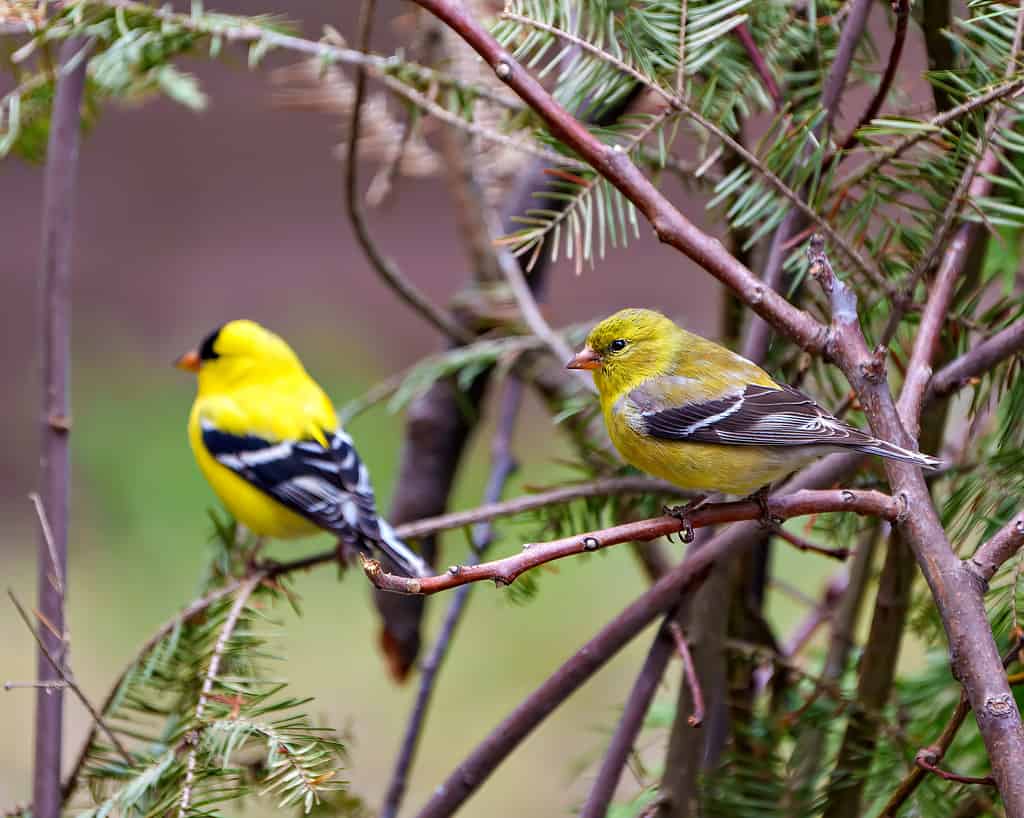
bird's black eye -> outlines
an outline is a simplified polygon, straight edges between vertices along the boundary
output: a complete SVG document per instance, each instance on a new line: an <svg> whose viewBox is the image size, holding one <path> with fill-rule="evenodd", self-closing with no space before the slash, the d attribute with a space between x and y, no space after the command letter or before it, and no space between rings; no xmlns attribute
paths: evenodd
<svg viewBox="0 0 1024 818"><path fill-rule="evenodd" d="M627 345L627 341L623 339L616 339L610 343L609 347L610 351L614 352L618 352L624 349Z"/></svg>

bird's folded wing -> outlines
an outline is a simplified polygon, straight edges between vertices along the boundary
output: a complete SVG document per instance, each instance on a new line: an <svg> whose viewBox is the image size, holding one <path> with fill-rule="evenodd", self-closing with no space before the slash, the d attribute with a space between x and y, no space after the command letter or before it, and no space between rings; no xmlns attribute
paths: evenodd
<svg viewBox="0 0 1024 818"><path fill-rule="evenodd" d="M346 538L378 540L380 535L373 490L367 470L361 461L350 438L340 430L325 434L326 446L313 439L275 442L253 435L238 435L222 431L206 420L202 422L202 437L205 447L216 460L288 508L313 522Z"/></svg>
<svg viewBox="0 0 1024 818"><path fill-rule="evenodd" d="M679 389L661 388L655 379L628 394L631 424L640 433L666 440L738 445L783 446L829 445L854 447L874 443L874 438L838 420L797 389L787 386L779 388L751 385L721 398L672 405L671 395Z"/></svg>

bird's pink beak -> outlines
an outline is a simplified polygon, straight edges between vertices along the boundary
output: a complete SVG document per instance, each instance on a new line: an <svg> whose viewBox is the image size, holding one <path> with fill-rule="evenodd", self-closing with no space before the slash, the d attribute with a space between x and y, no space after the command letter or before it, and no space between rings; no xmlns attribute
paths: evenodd
<svg viewBox="0 0 1024 818"><path fill-rule="evenodd" d="M566 365L566 369L589 370L594 370L600 368L602 364L602 360L598 353L588 346L585 346L582 350L575 355Z"/></svg>

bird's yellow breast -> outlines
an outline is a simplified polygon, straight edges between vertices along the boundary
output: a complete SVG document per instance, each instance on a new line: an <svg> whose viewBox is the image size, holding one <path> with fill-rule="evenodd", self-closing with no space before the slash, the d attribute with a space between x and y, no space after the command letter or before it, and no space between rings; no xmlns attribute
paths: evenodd
<svg viewBox="0 0 1024 818"><path fill-rule="evenodd" d="M190 446L202 473L220 500L232 516L257 536L288 539L311 535L319 531L318 527L290 510L215 460L203 444L201 422L201 402L197 400L191 412L188 429Z"/></svg>

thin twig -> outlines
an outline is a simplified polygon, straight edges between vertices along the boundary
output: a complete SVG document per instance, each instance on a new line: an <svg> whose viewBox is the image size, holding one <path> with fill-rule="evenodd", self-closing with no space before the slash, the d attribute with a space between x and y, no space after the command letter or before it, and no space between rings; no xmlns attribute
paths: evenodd
<svg viewBox="0 0 1024 818"><path fill-rule="evenodd" d="M771 99L775 110L780 111L783 101L781 91L763 55L757 45L747 23L744 22L733 28L732 32L740 42L749 57L754 68Z"/></svg>
<svg viewBox="0 0 1024 818"><path fill-rule="evenodd" d="M360 63L355 70L355 91L352 116L348 137L345 183L347 209L356 235L364 252L378 274L396 293L408 305L429 323L451 338L463 342L471 342L473 335L430 301L398 268L394 261L385 256L370 234L357 184L359 134L366 83L366 67ZM368 51L375 0L366 0L363 6L360 22L359 40L361 52Z"/></svg>
<svg viewBox="0 0 1024 818"><path fill-rule="evenodd" d="M793 533L781 526L775 526L772 531L783 540L801 551L815 553L844 562L850 555L850 549L844 547L830 548L818 545Z"/></svg>
<svg viewBox="0 0 1024 818"><path fill-rule="evenodd" d="M693 711L687 718L688 725L695 728L702 725L705 712L704 699L694 663L686 637L678 623L670 622L669 629L677 650L682 660L685 680L690 692L693 703Z"/></svg>
<svg viewBox="0 0 1024 818"><path fill-rule="evenodd" d="M251 595L265 578L259 573L240 583L234 603L218 635L203 682L195 711L194 720L197 727L202 725L205 709L208 702L219 671L221 661L233 633ZM185 739L191 746L186 764L186 774L178 810L178 818L185 818L191 807L198 757L200 737L194 732Z"/></svg>
<svg viewBox="0 0 1024 818"><path fill-rule="evenodd" d="M834 189L837 193L849 190L863 181L875 175L880 168L902 155L908 150L923 140L939 137L946 126L968 115L974 111L1013 95L1024 89L1024 79L1017 79L996 84L987 92L967 100L959 105L936 115L924 122L911 134L875 151L872 159L835 184Z"/></svg>
<svg viewBox="0 0 1024 818"><path fill-rule="evenodd" d="M888 286L887 280L826 220L806 204L801 196L772 171L764 163L721 127L692 107L679 95L674 95L659 84L628 64L594 46L578 36L559 27L511 12L505 11L502 17L553 35L605 61L662 97L670 107L681 112L712 134L745 162L794 207L808 219L813 222L859 271L880 286Z"/></svg>
<svg viewBox="0 0 1024 818"><path fill-rule="evenodd" d="M59 687L52 681L42 681L32 684L46 695L65 687L71 690L90 715L94 723L104 734L127 765L132 766L134 762L131 756L121 742L106 724L100 714L93 706L74 679L69 669L53 655L46 645L41 634L33 624L28 614L12 590L8 589L8 595L26 626L32 634L41 652L59 678Z"/></svg>
<svg viewBox="0 0 1024 818"><path fill-rule="evenodd" d="M53 572L52 581L56 591L63 599L65 592L63 571L52 531L42 499L38 493L30 492L29 499L34 507L40 527L42 537L49 553L50 561Z"/></svg>
<svg viewBox="0 0 1024 818"><path fill-rule="evenodd" d="M975 784L996 787L995 779L991 776L976 777L960 775L940 768L925 755L922 755L926 751L921 751L915 758L915 764L925 771L936 775L944 780L965 784Z"/></svg>
<svg viewBox="0 0 1024 818"><path fill-rule="evenodd" d="M673 643L666 626L670 626L678 613L674 610L666 615L664 623L659 629L627 698L624 708L585 803L579 813L579 818L605 818L607 811L647 714L673 652Z"/></svg>
<svg viewBox="0 0 1024 818"><path fill-rule="evenodd" d="M663 516L545 542L525 544L521 552L510 557L472 566L453 565L444 575L422 578L412 578L386 573L377 560L361 557L363 568L371 582L379 589L400 593L429 595L472 582L490 580L499 585L509 585L524 572L561 558L595 551L634 540L645 541L680 532L686 524L677 517ZM843 490L802 491L765 498L767 512L780 519L832 511L852 511L893 520L901 513L898 503L890 496L874 491ZM764 513L762 506L753 500L708 505L689 514L687 522L694 529L722 523L761 519Z"/></svg>
<svg viewBox="0 0 1024 818"><path fill-rule="evenodd" d="M379 818L393 818L397 815L407 788L407 781L414 759L439 671L466 607L472 586L467 585L457 590L445 616L444 621L435 642L423 663L416 698L400 747ZM502 494L507 481L518 467L511 450L511 439L522 402L523 384L518 378L511 376L506 380L492 451L492 467L484 497L485 503L495 503ZM493 531L489 521L476 525L473 532L473 553L470 559L471 564L480 561L493 539Z"/></svg>
<svg viewBox="0 0 1024 818"><path fill-rule="evenodd" d="M875 94L858 121L845 140L840 141L839 151L846 151L857 144L857 130L871 123L880 110L896 76L904 48L908 26L910 4L909 0L895 0L894 6L896 21L893 41L884 73Z"/></svg>

